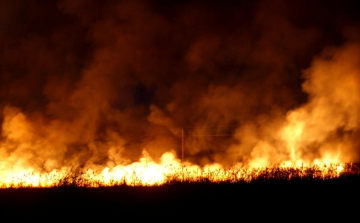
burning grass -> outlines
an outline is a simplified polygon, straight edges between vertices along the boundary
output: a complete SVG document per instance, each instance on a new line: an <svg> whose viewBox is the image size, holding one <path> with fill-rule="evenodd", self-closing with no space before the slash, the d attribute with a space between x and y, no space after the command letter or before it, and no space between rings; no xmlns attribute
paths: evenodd
<svg viewBox="0 0 360 223"><path fill-rule="evenodd" d="M288 167L256 168L248 169L235 167L227 169L217 168L194 168L193 166L187 167L186 166L176 167L170 165L166 166L162 170L157 172L151 164L135 169L115 169L111 170L106 168L100 172L92 169L80 170L69 169L61 171L57 170L47 173L26 173L15 176L0 183L0 188L29 188L72 187L95 188L102 187L127 186L150 186L169 185L179 183L209 183L213 184L226 183L230 184L237 183L250 183L256 181L281 181L304 180L328 180L335 179L346 176L360 176L360 164L346 163L346 164L314 165L307 167L303 166L299 167Z"/></svg>
<svg viewBox="0 0 360 223"><path fill-rule="evenodd" d="M184 217L189 218L194 216L203 217L218 217L243 215L255 210L267 218L271 217L280 218L284 213L304 216L316 213L322 216L324 212L319 211L319 208L326 208L334 213L349 212L348 208L351 201L359 196L358 189L360 185L360 164L353 164L349 163L343 165L340 173L338 169L339 165L304 167L300 168L278 167L248 170L242 169L219 170L210 172L202 171L202 175L194 176L184 168L174 175L169 175L163 183L153 184L144 184L134 175L133 181L128 182L124 179L119 181L112 180L110 184L84 177L89 173L71 171L60 179L52 179L54 183L50 185L32 185L25 182L22 185L19 181L0 189L0 212L4 216L33 216L37 214L40 218L46 216L52 217L60 215L85 217L124 216L150 217L154 216L164 219L164 215ZM224 178L224 172L233 178L228 179Z"/></svg>

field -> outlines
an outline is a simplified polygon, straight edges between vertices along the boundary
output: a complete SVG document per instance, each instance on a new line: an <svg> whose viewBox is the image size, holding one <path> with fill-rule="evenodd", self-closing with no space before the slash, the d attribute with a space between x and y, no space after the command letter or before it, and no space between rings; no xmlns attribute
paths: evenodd
<svg viewBox="0 0 360 223"><path fill-rule="evenodd" d="M204 180L196 182L186 182L174 181L158 186L136 186L122 185L106 187L89 188L66 184L50 188L14 188L0 189L0 211L2 216L33 217L37 218L52 217L68 217L73 216L91 218L97 216L108 218L116 216L120 217L131 216L136 219L146 217L156 217L160 219L165 216L171 216L182 219L187 219L193 216L205 218L237 216L241 218L248 216L255 218L284 218L288 213L300 217L315 215L319 217L330 217L336 215L356 215L360 196L360 174L354 172L340 175L339 177L328 179L295 177L291 179L281 178L260 177L249 182L241 181L235 183L225 182L215 183Z"/></svg>

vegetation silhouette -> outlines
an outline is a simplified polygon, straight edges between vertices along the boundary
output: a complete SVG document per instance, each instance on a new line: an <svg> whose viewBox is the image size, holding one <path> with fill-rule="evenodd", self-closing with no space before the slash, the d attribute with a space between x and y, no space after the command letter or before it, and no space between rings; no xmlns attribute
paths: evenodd
<svg viewBox="0 0 360 223"><path fill-rule="evenodd" d="M349 164L345 166L345 171L336 178L330 178L318 176L316 167L306 171L307 175L303 176L300 170L290 168L286 169L279 168L265 169L255 178L250 181L240 180L236 182L227 181L213 182L207 178L199 178L196 182L188 180L180 180L174 176L168 180L165 184L149 186L143 185L135 186L122 183L112 186L106 186L90 187L80 186L76 183L79 179L76 174L70 175L55 187L47 188L6 188L0 189L0 211L3 216L17 214L27 215L54 216L61 212L65 215L76 215L80 216L89 213L100 216L112 213L119 215L161 216L170 215L182 217L191 216L206 216L244 214L249 211L253 211L279 213L279 212L298 214L306 209L302 216L324 207L332 208L335 204L337 213L348 210L348 203L359 198L360 178L360 164Z"/></svg>

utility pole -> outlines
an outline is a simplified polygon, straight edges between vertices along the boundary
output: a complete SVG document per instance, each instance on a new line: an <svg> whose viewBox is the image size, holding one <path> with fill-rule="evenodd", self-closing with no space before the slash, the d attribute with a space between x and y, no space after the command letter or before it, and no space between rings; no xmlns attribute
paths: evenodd
<svg viewBox="0 0 360 223"><path fill-rule="evenodd" d="M182 156L181 163L185 162L184 161L184 129L182 129Z"/></svg>

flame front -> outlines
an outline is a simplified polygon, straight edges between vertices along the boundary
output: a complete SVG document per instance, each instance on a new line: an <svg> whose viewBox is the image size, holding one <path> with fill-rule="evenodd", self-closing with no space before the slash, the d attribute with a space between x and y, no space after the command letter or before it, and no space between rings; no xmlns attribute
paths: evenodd
<svg viewBox="0 0 360 223"><path fill-rule="evenodd" d="M194 183L205 182L219 183L224 182L228 183L249 182L258 179L268 179L289 180L297 178L306 179L331 179L338 178L342 173L355 174L360 174L359 170L352 168L352 164L330 164L318 163L311 166L304 166L296 167L284 165L280 167L268 168L254 168L232 167L227 169L218 164L202 167L188 163L181 163L179 159L176 159L172 153L165 153L161 158L161 162L157 163L144 157L137 162L127 165L118 165L111 168L107 167L94 167L75 171L70 168L65 168L51 171L47 173L35 172L31 170L24 171L23 169L5 172L3 170L0 180L0 188L37 187L52 187L67 186L90 187L97 187L127 185L132 186L147 186L169 184L180 182Z"/></svg>

